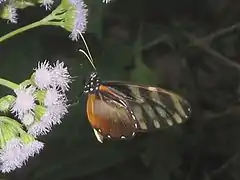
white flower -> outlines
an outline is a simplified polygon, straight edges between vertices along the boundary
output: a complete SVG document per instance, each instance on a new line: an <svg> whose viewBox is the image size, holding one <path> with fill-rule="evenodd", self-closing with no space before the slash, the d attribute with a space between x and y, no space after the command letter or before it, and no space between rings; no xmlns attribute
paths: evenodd
<svg viewBox="0 0 240 180"><path fill-rule="evenodd" d="M45 60L44 62L39 62L38 65L37 69L35 69L36 73L35 71L35 78L34 80L39 89L45 89L49 87L52 83L51 66L50 66L48 61Z"/></svg>
<svg viewBox="0 0 240 180"><path fill-rule="evenodd" d="M58 88L64 92L69 90L69 83L71 83L71 77L68 71L67 67L64 67L64 63L62 61L61 64L58 60L55 64L54 67L50 66L48 61L44 61L43 63L39 63L38 66L38 68L36 69L34 81L38 88L42 90L44 89L48 89L52 87L54 88Z"/></svg>
<svg viewBox="0 0 240 180"><path fill-rule="evenodd" d="M23 150L24 154L27 154L27 160L29 157L33 157L35 154L39 154L39 152L43 149L44 145L44 143L37 140L34 140L26 144L25 143L22 149L22 152Z"/></svg>
<svg viewBox="0 0 240 180"><path fill-rule="evenodd" d="M3 173L7 173L17 168L19 168L23 166L27 161L30 158L28 157L32 157L36 154L39 154L40 150L43 149L44 145L43 143L34 139L27 143L23 143L23 141L19 138L14 138L10 140L5 144L5 146L0 151L0 160L1 166L0 164L0 169Z"/></svg>
<svg viewBox="0 0 240 180"><path fill-rule="evenodd" d="M0 0L0 4L6 1L7 0Z"/></svg>
<svg viewBox="0 0 240 180"><path fill-rule="evenodd" d="M25 113L23 116L22 120L21 121L24 125L28 126L32 124L34 121L34 113L32 112L27 112L29 113Z"/></svg>
<svg viewBox="0 0 240 180"><path fill-rule="evenodd" d="M51 131L52 126L49 125L42 121L38 121L40 122L36 122L32 125L30 127L28 130L28 133L35 137L42 135L46 135L47 133Z"/></svg>
<svg viewBox="0 0 240 180"><path fill-rule="evenodd" d="M47 90L46 95L44 101L44 105L48 107L59 104L65 103L67 100L67 98L65 94L61 92L56 89L52 88L51 88Z"/></svg>
<svg viewBox="0 0 240 180"><path fill-rule="evenodd" d="M72 29L72 31L69 37L74 41L77 41L79 39L80 33L81 33L85 32L87 24L87 20L88 10L86 4L82 1L84 0L69 0L69 2L73 5L74 5L76 10L74 11L75 13L74 17L74 21Z"/></svg>
<svg viewBox="0 0 240 180"><path fill-rule="evenodd" d="M67 105L64 103L60 104L60 103L56 105L53 105L47 108L47 112L41 117L40 121L36 122L28 128L28 133L36 137L40 135L44 135L51 131L53 125L60 124L63 117L68 111L67 109Z"/></svg>
<svg viewBox="0 0 240 180"><path fill-rule="evenodd" d="M22 150L23 145L20 139L13 139L9 141L8 141L4 147L0 151L0 163L1 161L0 170L4 173L6 173L11 171L15 169L15 168L19 168L23 165L26 158L26 155Z"/></svg>
<svg viewBox="0 0 240 180"><path fill-rule="evenodd" d="M16 96L17 96L13 106L11 109L11 112L16 114L19 119L21 119L25 113L33 110L35 106L35 96L34 98L33 94L35 90L35 87L31 86L27 88L23 87L19 87L21 88L15 90Z"/></svg>
<svg viewBox="0 0 240 180"><path fill-rule="evenodd" d="M67 114L68 112L67 106L68 107L66 103L60 103L62 104L58 103L60 104L54 105L48 108L48 112L51 117L51 119L45 119L45 121L47 121L52 124L54 125L59 124L61 123L61 119L65 116L66 112Z"/></svg>
<svg viewBox="0 0 240 180"><path fill-rule="evenodd" d="M6 19L7 19L12 23L16 24L17 22L17 9L12 5L8 4L10 5L5 6L6 10L5 14L6 12Z"/></svg>
<svg viewBox="0 0 240 180"><path fill-rule="evenodd" d="M52 5L53 5L54 1L52 0L43 0L43 1L42 5L46 7L45 8L46 10L50 10Z"/></svg>
<svg viewBox="0 0 240 180"><path fill-rule="evenodd" d="M72 82L71 77L68 71L67 67L64 67L64 63L62 61L60 64L58 60L52 70L51 75L52 73L53 86L57 88L60 88L64 93L64 91L68 91L69 89L69 83L71 83Z"/></svg>

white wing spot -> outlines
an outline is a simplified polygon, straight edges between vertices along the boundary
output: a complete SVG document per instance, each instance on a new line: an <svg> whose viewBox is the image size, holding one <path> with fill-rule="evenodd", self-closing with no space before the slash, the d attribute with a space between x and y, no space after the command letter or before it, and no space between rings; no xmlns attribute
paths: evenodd
<svg viewBox="0 0 240 180"><path fill-rule="evenodd" d="M156 109L158 113L161 117L166 118L167 116L166 111L159 107L154 108Z"/></svg>
<svg viewBox="0 0 240 180"><path fill-rule="evenodd" d="M175 112L173 116L177 123L182 123L182 118L176 113Z"/></svg>
<svg viewBox="0 0 240 180"><path fill-rule="evenodd" d="M103 143L103 136L102 135L98 133L96 129L92 129L94 130L94 133L96 137L99 142Z"/></svg>
<svg viewBox="0 0 240 180"><path fill-rule="evenodd" d="M133 137L135 134L135 132L133 132L132 135Z"/></svg>
<svg viewBox="0 0 240 180"><path fill-rule="evenodd" d="M132 117L135 121L136 119L135 115L133 115L132 113Z"/></svg>
<svg viewBox="0 0 240 180"><path fill-rule="evenodd" d="M154 125L156 128L160 128L160 124L158 120L154 119L153 121Z"/></svg>
<svg viewBox="0 0 240 180"><path fill-rule="evenodd" d="M126 137L125 136L121 136L121 139L126 139Z"/></svg>
<svg viewBox="0 0 240 180"><path fill-rule="evenodd" d="M137 123L134 123L135 128L139 127L137 125Z"/></svg>
<svg viewBox="0 0 240 180"><path fill-rule="evenodd" d="M111 136L109 135L106 136L109 138L111 138Z"/></svg>
<svg viewBox="0 0 240 180"><path fill-rule="evenodd" d="M173 123L170 119L166 119L167 122L170 127L171 125L172 127Z"/></svg>
<svg viewBox="0 0 240 180"><path fill-rule="evenodd" d="M127 105L124 101L120 99L119 101L126 107L127 107Z"/></svg>

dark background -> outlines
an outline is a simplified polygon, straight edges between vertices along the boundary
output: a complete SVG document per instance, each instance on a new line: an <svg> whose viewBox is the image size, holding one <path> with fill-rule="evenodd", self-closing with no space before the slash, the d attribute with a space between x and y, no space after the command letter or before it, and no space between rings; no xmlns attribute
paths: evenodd
<svg viewBox="0 0 240 180"><path fill-rule="evenodd" d="M83 90L83 79L89 75L92 69L88 61L77 49L84 47L81 41L74 43L68 38L69 32L57 27L40 27L18 35L0 44L0 76L19 83L29 77L39 61L47 59L53 62L58 59L65 62L71 73L76 78L69 93L69 99L73 102L79 99L79 104L70 108L70 112L64 119L62 124L57 126L48 135L38 138L45 142L45 148L38 156L31 158L25 167L5 176L8 180L67 180L128 180L132 179L145 180L240 180L240 120L239 95L240 91L239 82L240 67L239 62L239 35L240 1L229 0L113 0L111 4L105 5L99 0L86 0L89 10L88 28L85 36L95 61L98 70L103 80L126 80L138 83L155 85L175 92L183 96L192 104L192 118L186 124L149 134L142 134L130 141L107 141L102 144L97 142L86 116L85 109L86 97L80 95ZM15 25L9 24L5 21L0 20L0 36L12 30L40 19L49 13L37 6L19 11L19 23ZM9 89L1 87L1 95L12 93Z"/></svg>

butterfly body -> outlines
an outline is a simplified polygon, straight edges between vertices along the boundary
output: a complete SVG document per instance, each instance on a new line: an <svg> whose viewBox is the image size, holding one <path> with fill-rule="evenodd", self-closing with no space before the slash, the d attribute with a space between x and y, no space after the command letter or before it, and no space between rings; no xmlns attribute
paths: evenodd
<svg viewBox="0 0 240 180"><path fill-rule="evenodd" d="M87 106L87 115L90 123L98 140L102 143L104 139L129 139L135 136L136 132L148 132L182 123L186 121L190 116L191 110L189 103L181 97L176 94L161 88L146 86L144 85L130 84L126 82L108 81L104 82L100 81L99 75L94 71L90 76L90 77L87 83L85 84L84 93L88 95Z"/></svg>

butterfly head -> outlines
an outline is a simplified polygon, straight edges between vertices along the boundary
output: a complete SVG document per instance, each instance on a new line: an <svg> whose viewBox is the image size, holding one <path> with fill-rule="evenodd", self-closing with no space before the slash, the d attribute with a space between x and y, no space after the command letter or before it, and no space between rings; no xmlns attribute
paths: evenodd
<svg viewBox="0 0 240 180"><path fill-rule="evenodd" d="M92 72L88 80L85 84L84 89L84 93L94 93L99 90L100 82L100 78L97 72Z"/></svg>

